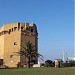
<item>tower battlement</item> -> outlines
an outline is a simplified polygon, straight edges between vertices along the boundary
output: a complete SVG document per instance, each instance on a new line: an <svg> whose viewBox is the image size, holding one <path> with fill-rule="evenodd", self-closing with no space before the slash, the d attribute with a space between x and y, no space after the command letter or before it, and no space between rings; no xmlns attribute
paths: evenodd
<svg viewBox="0 0 75 75"><path fill-rule="evenodd" d="M10 34L12 32L21 30L19 31L25 31L28 32L26 31L30 32L28 31L33 32L37 32L37 29L33 28L37 26L33 23L29 24L30 23L23 23L15 22L17 23L12 23L6 24L0 28L0 36L7 34ZM14 25L15 25L15 26L14 27Z"/></svg>

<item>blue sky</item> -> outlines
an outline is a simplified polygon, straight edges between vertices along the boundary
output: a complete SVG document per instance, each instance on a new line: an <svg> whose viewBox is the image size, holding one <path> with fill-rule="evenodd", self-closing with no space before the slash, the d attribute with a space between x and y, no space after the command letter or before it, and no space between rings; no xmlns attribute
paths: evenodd
<svg viewBox="0 0 75 75"><path fill-rule="evenodd" d="M37 25L38 31L38 35L39 33L38 38L39 38L38 41L38 45L39 53L41 53L44 57L45 60L50 59L54 60L55 59L61 59L62 57L62 47L65 53L65 58L66 56L66 52L68 57L72 57L74 54L74 8L75 10L74 5L74 1L72 0L0 0L0 26L1 26L6 23L13 22L26 22L30 23L33 22Z"/></svg>

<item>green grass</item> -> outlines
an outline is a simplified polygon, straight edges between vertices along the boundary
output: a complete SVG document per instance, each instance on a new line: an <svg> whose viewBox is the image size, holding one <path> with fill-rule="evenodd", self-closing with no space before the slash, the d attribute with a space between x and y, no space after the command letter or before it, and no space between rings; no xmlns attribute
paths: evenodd
<svg viewBox="0 0 75 75"><path fill-rule="evenodd" d="M0 75L75 75L75 68L29 68L31 69L23 68L14 68L10 69L0 69Z"/></svg>

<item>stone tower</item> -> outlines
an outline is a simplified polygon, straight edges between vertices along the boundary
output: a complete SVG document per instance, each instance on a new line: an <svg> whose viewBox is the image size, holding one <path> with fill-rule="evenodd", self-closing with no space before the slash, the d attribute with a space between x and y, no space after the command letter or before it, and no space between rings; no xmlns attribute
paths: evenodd
<svg viewBox="0 0 75 75"><path fill-rule="evenodd" d="M37 36L38 38L37 28L35 24L34 23L28 24L30 23L23 23L16 22L12 23L5 24L1 27L0 28L0 59L2 59L4 64L7 66L12 67L16 67L18 63L21 63L23 66L26 62L26 59L25 58L20 56L21 55L15 54L13 53L15 52L19 52L21 50L21 46L24 47L25 47L25 43L29 41L34 45L35 45L35 49L38 53L38 43ZM33 63L37 63L38 61L38 59L36 58L32 58L31 61Z"/></svg>

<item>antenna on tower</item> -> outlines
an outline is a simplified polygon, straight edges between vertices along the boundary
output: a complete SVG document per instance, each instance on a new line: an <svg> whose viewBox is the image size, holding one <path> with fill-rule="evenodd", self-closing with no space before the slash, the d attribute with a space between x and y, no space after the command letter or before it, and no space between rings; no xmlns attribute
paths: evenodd
<svg viewBox="0 0 75 75"><path fill-rule="evenodd" d="M63 55L63 62L65 62L64 51L62 47Z"/></svg>
<svg viewBox="0 0 75 75"><path fill-rule="evenodd" d="M66 54L66 61L68 61L67 51Z"/></svg>

